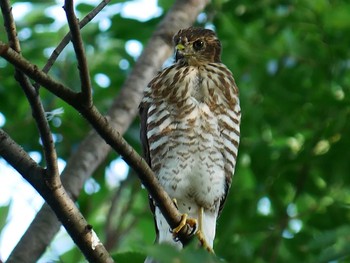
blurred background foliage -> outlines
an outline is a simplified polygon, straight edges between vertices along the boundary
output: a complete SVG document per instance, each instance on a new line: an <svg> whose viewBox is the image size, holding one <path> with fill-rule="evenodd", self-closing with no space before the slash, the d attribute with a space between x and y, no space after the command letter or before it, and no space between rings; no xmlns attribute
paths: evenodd
<svg viewBox="0 0 350 263"><path fill-rule="evenodd" d="M349 93L350 85L350 3L345 0L284 0L242 1L214 0L197 19L197 25L215 29L223 45L223 61L232 71L239 86L242 112L241 142L237 167L229 197L218 223L215 251L219 257L229 262L350 262L350 149ZM148 208L147 192L141 188L136 176L131 169L126 179L111 182L106 175L118 159L116 153L111 153L108 159L95 173L82 192L78 204L81 210L107 247L120 262L142 262L145 251L160 258L177 253L166 248L155 250L151 246L154 239L153 220ZM103 113L108 109L139 54L159 22L171 5L172 1L159 0L156 14L146 18L128 16L123 13L130 1L114 1L82 30L94 88L94 102ZM23 55L38 66L43 67L49 55L67 32L64 11L56 7L63 5L54 1L11 1L15 5L24 5L29 10L16 18ZM41 151L37 131L25 96L13 78L14 69L0 58L0 111L4 121L2 128L28 151ZM41 94L45 108L52 118L50 122L59 156L65 162L90 129L89 125L72 108L41 88ZM73 48L68 46L53 67L50 74L76 90L80 87ZM125 136L132 146L140 152L138 133L139 126L137 118ZM61 262L78 262L84 260L79 251L74 247L55 259ZM208 254L186 251L188 262L207 262ZM77 8L80 19L96 5L91 1L80 1ZM0 231L6 224L5 216L9 205L1 208ZM0 30L1 41L6 41L3 26ZM61 13L54 15L52 11L58 9Z"/></svg>

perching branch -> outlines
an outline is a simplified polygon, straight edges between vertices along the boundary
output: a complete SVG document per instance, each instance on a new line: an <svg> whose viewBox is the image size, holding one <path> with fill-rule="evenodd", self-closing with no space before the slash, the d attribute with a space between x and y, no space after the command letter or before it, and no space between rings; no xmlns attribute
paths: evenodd
<svg viewBox="0 0 350 263"><path fill-rule="evenodd" d="M63 96L59 91L60 87L68 92L69 88L51 78L17 53L5 44L0 41L0 55L17 68L34 80L57 96L63 99L81 113L89 122L105 141L115 150L122 155L124 159L138 174L143 184L148 190L162 212L165 211L164 216L168 220L171 227L175 228L181 220L181 216L170 198L160 185L152 171L147 164L124 139L110 124L105 117L102 116L94 106L88 107L80 102L81 95L78 100L71 99L77 96L75 93L72 97ZM184 233L190 232L186 230Z"/></svg>
<svg viewBox="0 0 350 263"><path fill-rule="evenodd" d="M142 182L150 193L172 228L176 227L180 221L181 216L170 198L164 190L162 189L152 171L147 164L127 143L118 132L114 130L107 120L102 116L94 106L90 107L87 107L75 99L77 94L73 96L63 96L60 92L60 90L68 91L69 89L62 84L54 80L22 57L20 56L10 48L7 47L4 43L0 42L0 55L40 84L56 95L64 100L80 112L84 116L107 143L112 146L112 148L122 155L125 160L138 174ZM180 237L185 239L189 230L185 228Z"/></svg>
<svg viewBox="0 0 350 263"><path fill-rule="evenodd" d="M127 79L109 111L110 121L118 131L122 134L126 131L137 112L137 107L141 99L143 89L160 68L163 63L170 55L172 51L171 44L172 35L180 29L190 26L198 15L209 1L207 0L177 0L172 8L162 21L154 33ZM95 131L91 131L88 136L84 139L68 161L65 169L62 174L62 181L66 188L75 200L76 199L84 183L107 156L110 149ZM29 257L38 259L59 229L60 223L47 205L44 205L37 215L29 228L9 257L9 262L19 262L20 259L24 260ZM43 71L48 71L56 58L69 40L70 35L66 35L65 37L53 53ZM92 19L92 12L96 15L98 8L102 9L109 1L103 1L96 8L80 22L81 28ZM45 228L46 225L51 227L44 233L38 230ZM69 90L67 91L63 90L67 97L71 95Z"/></svg>
<svg viewBox="0 0 350 263"><path fill-rule="evenodd" d="M109 262L107 263L114 262L103 245L98 239L91 226L87 223L85 219L66 192L62 185L57 186L53 189L47 186L45 182L40 179L46 176L46 171L36 164L24 150L19 146L0 128L0 155L20 173L43 197L46 201L54 210L57 216L73 239L90 262L98 262L102 263Z"/></svg>
<svg viewBox="0 0 350 263"><path fill-rule="evenodd" d="M81 91L83 95L83 102L88 106L92 105L92 89L89 71L84 49L83 42L80 31L80 27L77 19L74 12L74 7L73 0L65 0L64 11L65 9L67 19L71 34L73 46L74 48L77 60L81 84Z"/></svg>
<svg viewBox="0 0 350 263"><path fill-rule="evenodd" d="M110 124L108 120L99 113L95 106L90 107L81 102L81 95L73 93L72 96L67 96L67 93L60 93L60 89L66 91L70 91L70 89L64 85L53 79L21 56L7 45L0 41L0 55L17 68L34 80L57 96L64 100L72 106L84 116L105 141L117 152L122 155L124 159L138 174L143 184L149 191L162 212L165 211L164 216L168 220L171 227L175 228L181 220L181 216L170 198L160 185L152 171L147 164L124 139Z"/></svg>

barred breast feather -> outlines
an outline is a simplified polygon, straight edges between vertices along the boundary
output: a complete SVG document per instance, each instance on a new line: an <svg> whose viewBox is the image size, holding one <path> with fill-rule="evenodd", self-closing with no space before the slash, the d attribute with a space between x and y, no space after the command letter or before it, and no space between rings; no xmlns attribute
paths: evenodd
<svg viewBox="0 0 350 263"><path fill-rule="evenodd" d="M174 198L187 196L204 207L214 209L214 204L218 202L222 205L227 193L235 167L239 141L240 107L238 97L238 91L231 73L223 63L210 63L200 66L181 66L176 64L164 70L153 79L145 91L145 95L142 104L147 110L146 136L148 141L150 165L167 192Z"/></svg>

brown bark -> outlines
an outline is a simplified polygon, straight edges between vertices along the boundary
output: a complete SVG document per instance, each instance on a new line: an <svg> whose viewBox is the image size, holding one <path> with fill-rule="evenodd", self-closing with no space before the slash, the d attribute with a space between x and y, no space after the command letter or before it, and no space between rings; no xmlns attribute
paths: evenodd
<svg viewBox="0 0 350 263"><path fill-rule="evenodd" d="M143 52L116 99L108 113L110 122L112 123L119 133L123 134L127 129L135 116L137 112L137 107L141 99L143 89L159 69L164 61L171 53L171 39L173 34L181 28L190 26L199 12L204 8L208 1L192 0L193 1L178 0L158 27ZM110 148L104 141L95 131L91 131L87 137L83 140L78 150L70 158L62 175L62 181L68 193L76 199L84 183L106 157ZM39 258L58 230L60 225L56 217L48 207L44 205L19 243L11 254L8 262L34 262ZM70 91L61 86L56 89L67 102L72 101L72 97L76 98L76 94L73 95ZM45 225L50 227L50 231L37 231L40 229L45 229ZM176 223L176 219L172 224Z"/></svg>

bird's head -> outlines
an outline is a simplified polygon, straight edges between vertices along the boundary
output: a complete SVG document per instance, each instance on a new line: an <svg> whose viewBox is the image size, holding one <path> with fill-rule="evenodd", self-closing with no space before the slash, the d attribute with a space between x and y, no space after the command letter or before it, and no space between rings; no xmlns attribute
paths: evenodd
<svg viewBox="0 0 350 263"><path fill-rule="evenodd" d="M216 35L212 30L194 27L191 27L187 29L181 29L174 37L174 43L176 51L175 56L176 62L184 63L190 65L199 65L216 62L221 62L221 44Z"/></svg>

